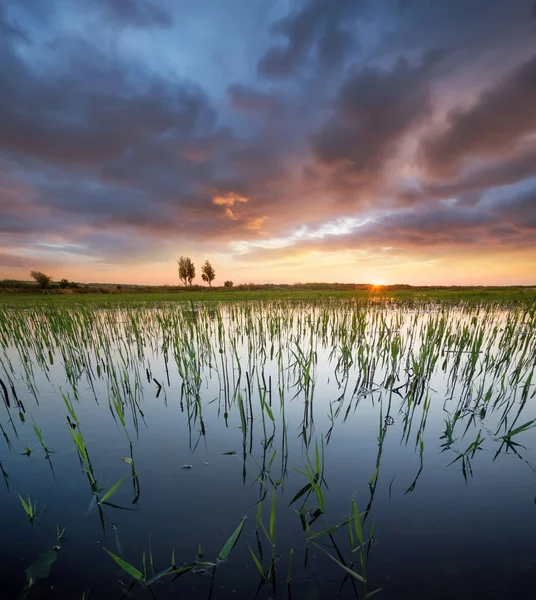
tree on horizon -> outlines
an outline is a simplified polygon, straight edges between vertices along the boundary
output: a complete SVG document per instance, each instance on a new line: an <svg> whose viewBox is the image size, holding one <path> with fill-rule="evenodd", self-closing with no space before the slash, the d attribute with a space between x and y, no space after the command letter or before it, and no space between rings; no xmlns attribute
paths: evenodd
<svg viewBox="0 0 536 600"><path fill-rule="evenodd" d="M31 276L38 284L41 289L47 288L51 280L51 276L49 276L39 271L31 271Z"/></svg>
<svg viewBox="0 0 536 600"><path fill-rule="evenodd" d="M192 282L195 277L195 267L193 263L189 257L185 257L181 256L178 262L178 272L179 278L185 285L189 284L191 287Z"/></svg>
<svg viewBox="0 0 536 600"><path fill-rule="evenodd" d="M208 283L211 288L211 284L215 277L215 271L210 263L207 259L201 269L202 273L201 278Z"/></svg>

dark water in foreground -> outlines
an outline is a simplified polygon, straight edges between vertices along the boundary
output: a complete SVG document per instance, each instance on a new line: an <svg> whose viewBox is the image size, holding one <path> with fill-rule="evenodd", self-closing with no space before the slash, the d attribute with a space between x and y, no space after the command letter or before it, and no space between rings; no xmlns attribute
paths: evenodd
<svg viewBox="0 0 536 600"><path fill-rule="evenodd" d="M421 309L370 307L363 311L347 303L320 307L251 306L189 311L172 308L111 311L71 310L50 316L44 311L3 315L0 377L7 388L9 407L1 401L0 477L0 578L3 598L122 598L135 579L106 554L104 547L142 572L145 551L146 580L170 566L173 548L177 567L194 566L179 578L167 574L148 586L138 581L130 591L131 597L194 599L261 598L319 599L369 597L400 600L532 598L536 596L536 449L534 368L536 359L534 315L495 310ZM224 562L216 558L244 515L248 517L238 541ZM359 547L351 500L355 499L363 532L363 553ZM18 496L35 503L39 514L30 522ZM122 478L122 482L104 504L97 503ZM88 461L74 442L80 431ZM308 482L307 467L315 483L291 503ZM341 563L367 580L366 585L346 572ZM264 583L249 548L264 567ZM315 535L348 520L339 530ZM261 502L262 526L257 520Z"/></svg>

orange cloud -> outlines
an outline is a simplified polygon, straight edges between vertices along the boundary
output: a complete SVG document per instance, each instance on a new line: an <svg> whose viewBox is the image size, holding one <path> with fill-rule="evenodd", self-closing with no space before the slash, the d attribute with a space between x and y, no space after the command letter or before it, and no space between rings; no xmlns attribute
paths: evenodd
<svg viewBox="0 0 536 600"><path fill-rule="evenodd" d="M269 217L265 216L263 216L252 220L248 222L247 227L250 230L257 231L261 231L262 226L267 219Z"/></svg>
<svg viewBox="0 0 536 600"><path fill-rule="evenodd" d="M213 205L225 206L225 215L231 220L238 220L239 216L231 209L236 203L247 203L249 199L232 192L230 192L222 196L215 196L213 199Z"/></svg>
<svg viewBox="0 0 536 600"><path fill-rule="evenodd" d="M225 214L229 219L234 220L238 220L239 217L233 212L231 208L227 207L225 210Z"/></svg>
<svg viewBox="0 0 536 600"><path fill-rule="evenodd" d="M225 206L230 207L234 206L235 203L247 203L248 199L232 192L231 192L221 196L217 196L213 198L213 204Z"/></svg>

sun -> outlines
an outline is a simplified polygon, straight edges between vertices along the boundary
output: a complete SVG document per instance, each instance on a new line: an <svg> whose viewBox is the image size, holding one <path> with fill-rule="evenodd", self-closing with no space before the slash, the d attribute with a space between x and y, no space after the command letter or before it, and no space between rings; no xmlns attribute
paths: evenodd
<svg viewBox="0 0 536 600"><path fill-rule="evenodd" d="M385 280L377 278L373 280L372 279L371 283L374 287L378 287L386 285L385 284Z"/></svg>

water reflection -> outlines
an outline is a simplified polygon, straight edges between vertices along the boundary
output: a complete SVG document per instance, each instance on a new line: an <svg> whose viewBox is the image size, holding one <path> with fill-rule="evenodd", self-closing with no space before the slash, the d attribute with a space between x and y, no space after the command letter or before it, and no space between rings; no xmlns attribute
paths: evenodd
<svg viewBox="0 0 536 600"><path fill-rule="evenodd" d="M364 598L376 593L383 598L493 598L521 592L535 571L536 553L530 532L534 523L534 369L536 365L535 313L521 308L416 306L338 302L298 306L283 303L93 310L87 307L17 311L1 308L1 387L5 408L0 425L5 444L0 450L0 467L5 486L0 496L5 537L1 567L8 595L81 597L87 589L97 597L144 596L198 598L255 597L260 598ZM30 523L19 496L47 509Z"/></svg>

